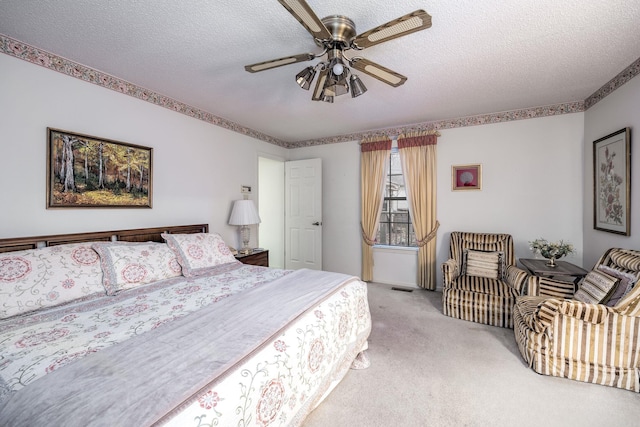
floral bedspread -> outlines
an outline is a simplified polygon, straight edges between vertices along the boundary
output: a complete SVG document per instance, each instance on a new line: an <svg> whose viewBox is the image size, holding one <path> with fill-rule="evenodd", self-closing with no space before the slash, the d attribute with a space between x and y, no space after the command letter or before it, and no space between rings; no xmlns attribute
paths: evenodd
<svg viewBox="0 0 640 427"><path fill-rule="evenodd" d="M0 322L0 401L12 392L22 388L38 378L79 358L155 328L176 318L184 316L202 307L252 287L269 282L285 275L288 271L233 263L216 268L215 274L189 279L179 277L126 291L114 296L96 298L76 304L34 313Z"/></svg>
<svg viewBox="0 0 640 427"><path fill-rule="evenodd" d="M206 390L193 402L168 415L162 423L173 427L252 426L299 426L310 413L345 375L350 368L361 369L370 366L365 352L371 325L366 283L359 281L353 281L301 317L279 335L231 372L223 381Z"/></svg>
<svg viewBox="0 0 640 427"><path fill-rule="evenodd" d="M365 284L356 280L329 297L319 305L296 320L294 324L242 362L240 366L200 395L169 413L162 422L174 426L253 425L299 425L336 381L340 380L366 343L371 324ZM115 296L98 298L0 322L0 401L39 378L75 360L145 332L244 290L270 282L289 273L288 271L235 264L218 267L216 274L189 279L183 277L171 279L123 292Z"/></svg>

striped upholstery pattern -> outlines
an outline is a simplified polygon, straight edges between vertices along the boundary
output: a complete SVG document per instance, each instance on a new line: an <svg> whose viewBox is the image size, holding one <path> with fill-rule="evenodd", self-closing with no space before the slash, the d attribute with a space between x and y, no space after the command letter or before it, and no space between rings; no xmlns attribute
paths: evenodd
<svg viewBox="0 0 640 427"><path fill-rule="evenodd" d="M521 294L521 290L525 287L528 274L515 266L515 258L512 235L504 234L474 233L468 232L452 232L450 243L450 259L442 264L443 280L443 311L445 315L465 320L496 326L513 328L512 312L516 297ZM459 274L463 269L464 253L466 249L489 252L502 251L506 270L504 280Z"/></svg>
<svg viewBox="0 0 640 427"><path fill-rule="evenodd" d="M514 332L519 349L527 364L535 371L541 374L563 377L586 382L617 387L640 392L640 285L636 285L614 308L599 304L590 304L569 299L540 296L517 296L513 312ZM603 265L640 276L640 251L612 248L601 257L596 266Z"/></svg>
<svg viewBox="0 0 640 427"><path fill-rule="evenodd" d="M545 277L533 276L529 276L527 282L527 290L526 295L543 296L555 298L570 298L574 295L575 286L573 282L564 282L551 279Z"/></svg>

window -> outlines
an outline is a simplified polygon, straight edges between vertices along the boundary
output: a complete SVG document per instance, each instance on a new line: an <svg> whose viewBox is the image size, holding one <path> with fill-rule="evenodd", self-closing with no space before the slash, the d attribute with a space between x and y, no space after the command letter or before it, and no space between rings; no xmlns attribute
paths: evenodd
<svg viewBox="0 0 640 427"><path fill-rule="evenodd" d="M383 245L413 247L417 246L415 235L411 222L409 212L409 205L406 197L406 193L400 158L397 147L393 147L389 159L389 171L386 180L383 205L380 221L380 225L377 237L377 244Z"/></svg>

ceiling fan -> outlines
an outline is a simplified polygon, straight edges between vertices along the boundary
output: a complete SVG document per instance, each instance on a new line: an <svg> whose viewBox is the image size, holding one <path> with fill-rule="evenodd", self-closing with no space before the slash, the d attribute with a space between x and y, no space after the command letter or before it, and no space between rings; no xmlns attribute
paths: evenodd
<svg viewBox="0 0 640 427"><path fill-rule="evenodd" d="M245 70L253 73L299 62L309 61L327 55L326 61L322 61L314 66L309 66L296 75L296 81L301 88L308 90L316 74L318 78L312 96L312 100L333 103L334 97L350 92L354 98L364 93L367 89L357 75L351 73L349 66L394 87L404 84L408 77L359 56L348 57L344 52L350 50L358 51L372 46L431 27L431 16L423 10L418 10L357 35L354 22L346 16L334 15L319 19L305 0L278 0L305 28L313 37L316 44L324 50L320 54L305 53L262 62L245 66Z"/></svg>

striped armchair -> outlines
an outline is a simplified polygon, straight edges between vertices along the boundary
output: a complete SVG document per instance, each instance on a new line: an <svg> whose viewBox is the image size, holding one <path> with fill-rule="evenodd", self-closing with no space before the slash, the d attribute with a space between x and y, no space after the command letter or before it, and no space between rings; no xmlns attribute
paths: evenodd
<svg viewBox="0 0 640 427"><path fill-rule="evenodd" d="M640 392L640 285L636 285L613 306L587 303L571 299L571 295L561 295L569 291L566 283L558 282L558 288L553 290L553 280L530 277L529 282L529 295L518 297L514 310L514 332L522 357L534 371L541 374L568 378L581 381L617 387ZM640 276L640 251L611 248L596 263L594 270L610 272L610 276L619 277L629 282L622 282L617 286L631 287ZM530 296L537 293L543 296Z"/></svg>
<svg viewBox="0 0 640 427"><path fill-rule="evenodd" d="M443 311L445 315L464 320L496 326L513 328L512 311L516 296L520 295L522 288L526 285L527 273L516 266L512 235L506 234L497 234L462 232L452 232L450 239L450 259L442 264L443 280ZM469 251L488 255L498 254L501 258L499 272L494 278L466 267Z"/></svg>

